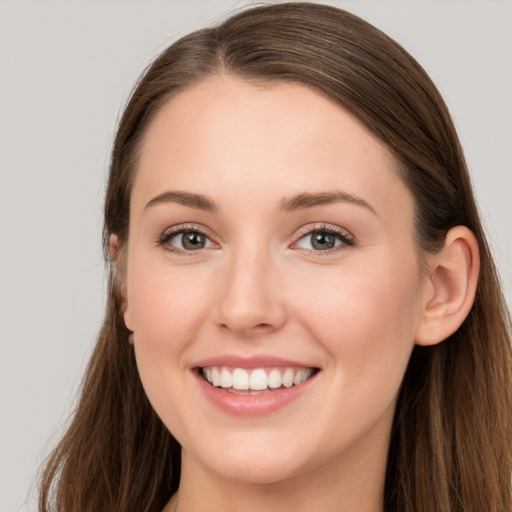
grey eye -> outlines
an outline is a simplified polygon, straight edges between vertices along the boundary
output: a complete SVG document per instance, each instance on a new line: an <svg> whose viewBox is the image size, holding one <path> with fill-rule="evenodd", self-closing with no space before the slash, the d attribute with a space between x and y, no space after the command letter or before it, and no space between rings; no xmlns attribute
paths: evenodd
<svg viewBox="0 0 512 512"><path fill-rule="evenodd" d="M160 240L160 244L168 246L169 250L175 249L186 252L200 250L206 248L212 247L213 244L209 237L199 231L185 230L181 230L166 235Z"/></svg>
<svg viewBox="0 0 512 512"><path fill-rule="evenodd" d="M175 238L180 239L183 249L188 250L197 250L206 247L207 241L207 237L201 233L192 231L188 231L177 235Z"/></svg>
<svg viewBox="0 0 512 512"><path fill-rule="evenodd" d="M328 251L344 244L347 245L351 245L351 242L344 235L325 229L316 229L306 234L297 242L296 246L302 249L318 251Z"/></svg>
<svg viewBox="0 0 512 512"><path fill-rule="evenodd" d="M336 237L334 234L324 231L313 231L310 235L310 242L312 247L316 250L328 250L334 248L336 245Z"/></svg>

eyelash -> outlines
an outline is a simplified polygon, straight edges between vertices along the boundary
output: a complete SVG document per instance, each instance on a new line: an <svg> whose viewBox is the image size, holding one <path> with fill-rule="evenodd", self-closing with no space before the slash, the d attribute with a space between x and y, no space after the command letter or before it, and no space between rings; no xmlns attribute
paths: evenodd
<svg viewBox="0 0 512 512"><path fill-rule="evenodd" d="M340 228L332 226L323 225L310 226L303 228L299 231L299 235L297 239L291 246L295 245L305 237L310 236L315 232L322 232L336 237L342 244L326 250L302 249L308 255L329 255L355 245L354 238L346 231ZM201 249L188 251L177 248L167 243L173 238L186 233L198 233L205 237L211 241L210 236L203 230L193 225L182 225L176 227L169 231L165 232L156 239L157 245L163 247L170 252L181 255L192 256L196 255Z"/></svg>
<svg viewBox="0 0 512 512"><path fill-rule="evenodd" d="M203 230L193 225L181 225L175 227L168 231L165 231L162 235L157 238L157 245L165 248L167 251L181 255L192 256L197 254L198 250L194 251L188 251L179 249L167 243L171 240L171 239L178 236L187 233L197 233L202 235L211 241L211 237Z"/></svg>
<svg viewBox="0 0 512 512"><path fill-rule="evenodd" d="M333 236L342 242L341 244L333 248L324 250L304 249L307 255L312 255L319 256L328 255L342 251L349 247L353 247L355 244L354 238L345 230L339 227L322 224L323 225L309 226L302 228L299 232L299 236L297 240L293 245L295 245L304 238L311 235L315 232L325 233Z"/></svg>

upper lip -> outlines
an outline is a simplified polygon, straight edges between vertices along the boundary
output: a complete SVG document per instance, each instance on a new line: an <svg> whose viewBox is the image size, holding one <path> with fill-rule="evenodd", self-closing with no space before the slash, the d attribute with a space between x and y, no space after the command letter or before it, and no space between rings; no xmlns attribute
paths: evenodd
<svg viewBox="0 0 512 512"><path fill-rule="evenodd" d="M263 354L248 356L243 356L232 354L227 354L210 357L197 362L192 366L196 368L219 366L250 369L266 367L286 367L309 368L315 368L315 366L297 361Z"/></svg>

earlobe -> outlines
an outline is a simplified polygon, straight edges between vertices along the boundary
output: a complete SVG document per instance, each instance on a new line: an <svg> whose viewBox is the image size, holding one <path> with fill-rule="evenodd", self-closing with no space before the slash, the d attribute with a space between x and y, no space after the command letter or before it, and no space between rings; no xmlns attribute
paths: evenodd
<svg viewBox="0 0 512 512"><path fill-rule="evenodd" d="M118 253L118 236L114 234L110 234L109 239L109 251L110 259L113 263L117 261Z"/></svg>
<svg viewBox="0 0 512 512"><path fill-rule="evenodd" d="M415 339L416 345L427 346L442 342L457 330L468 315L474 300L480 267L478 243L472 231L464 226L456 226L447 233L443 247L440 252L432 256L428 278L429 282L429 295L425 298L420 323L417 330Z"/></svg>
<svg viewBox="0 0 512 512"><path fill-rule="evenodd" d="M133 333L133 330L131 316L128 305L126 303L124 306L123 312L123 316L125 324L127 328L127 329Z"/></svg>

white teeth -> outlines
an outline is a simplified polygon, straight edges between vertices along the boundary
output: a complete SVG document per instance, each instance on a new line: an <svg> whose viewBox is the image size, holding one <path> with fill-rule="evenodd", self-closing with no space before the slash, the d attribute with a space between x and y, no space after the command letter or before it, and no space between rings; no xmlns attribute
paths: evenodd
<svg viewBox="0 0 512 512"><path fill-rule="evenodd" d="M302 375L302 382L306 381L307 379L311 377L313 373L313 369L312 368L308 368L308 369L303 370Z"/></svg>
<svg viewBox="0 0 512 512"><path fill-rule="evenodd" d="M300 371L296 373L293 380L294 385L296 385L300 384L303 380L303 373L304 372Z"/></svg>
<svg viewBox="0 0 512 512"><path fill-rule="evenodd" d="M232 374L230 371L225 368L222 368L220 376L220 386L224 388L231 388L233 383Z"/></svg>
<svg viewBox="0 0 512 512"><path fill-rule="evenodd" d="M282 383L282 379L280 371L277 369L272 369L268 376L268 387L274 389L281 387Z"/></svg>
<svg viewBox="0 0 512 512"><path fill-rule="evenodd" d="M292 369L288 368L285 372L282 377L282 380L283 386L287 387L287 388L292 386L293 384L294 377L294 373Z"/></svg>
<svg viewBox="0 0 512 512"><path fill-rule="evenodd" d="M233 371L232 378L232 388L240 390L249 390L249 376L247 372L243 369L238 368Z"/></svg>
<svg viewBox="0 0 512 512"><path fill-rule="evenodd" d="M277 389L283 387L288 388L294 385L299 385L310 377L313 373L313 368L307 368L299 369L291 368L281 369L277 368L269 369L257 368L259 369L248 370L241 368L235 368L231 370L226 367L208 367L202 369L202 373L206 380L215 387L230 388L234 390L246 390L263 391L269 389Z"/></svg>
<svg viewBox="0 0 512 512"><path fill-rule="evenodd" d="M208 371L206 377L208 381L216 387L219 387L221 383L220 372L218 368L217 367L213 367L212 369L211 367L211 380L208 376Z"/></svg>
<svg viewBox="0 0 512 512"><path fill-rule="evenodd" d="M268 385L268 379L265 370L261 369L256 369L251 373L249 387L253 390L263 390L267 389Z"/></svg>

